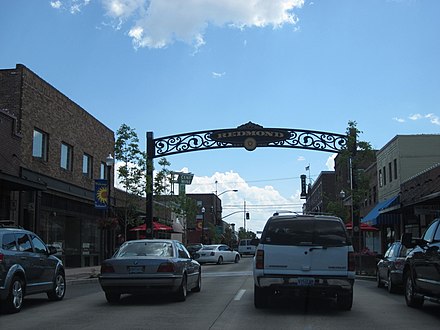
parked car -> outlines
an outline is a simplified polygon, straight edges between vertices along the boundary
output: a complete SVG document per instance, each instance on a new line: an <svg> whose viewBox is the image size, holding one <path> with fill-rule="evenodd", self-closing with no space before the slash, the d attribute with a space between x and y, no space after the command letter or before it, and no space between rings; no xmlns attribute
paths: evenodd
<svg viewBox="0 0 440 330"><path fill-rule="evenodd" d="M233 262L238 263L240 259L240 254L236 251L233 250L228 246L224 244L217 244L215 245L204 245L202 249L195 253L194 258L200 263L214 263L221 264L225 262Z"/></svg>
<svg viewBox="0 0 440 330"><path fill-rule="evenodd" d="M256 247L258 244L259 240L257 239L242 239L239 241L238 248L238 252L239 252L241 256L246 255L250 255L254 256L255 255Z"/></svg>
<svg viewBox="0 0 440 330"><path fill-rule="evenodd" d="M22 308L25 296L33 294L46 293L49 299L56 301L63 299L66 291L65 271L62 261L53 255L57 252L56 247L48 246L34 233L25 229L8 227L0 227L0 305L5 312L12 313L19 312Z"/></svg>
<svg viewBox="0 0 440 330"><path fill-rule="evenodd" d="M194 254L198 251L203 247L203 244L199 243L195 243L197 244L193 244L189 245L186 247L192 258L193 257L194 259Z"/></svg>
<svg viewBox="0 0 440 330"><path fill-rule="evenodd" d="M151 292L166 292L174 296L177 301L185 301L188 291L199 292L201 289L201 268L199 263L191 258L189 253L182 243L176 240L154 239L143 239L139 240L126 241L111 258L103 261L101 265L101 273L99 277L99 281L102 288L109 303L115 303L119 302L121 294L139 294Z"/></svg>
<svg viewBox="0 0 440 330"><path fill-rule="evenodd" d="M397 292L403 285L403 270L406 256L409 250L399 241L396 241L390 246L383 257L379 261L377 264L376 276L377 282L377 287L382 287L387 286L389 292L392 293Z"/></svg>
<svg viewBox="0 0 440 330"><path fill-rule="evenodd" d="M408 248L413 248L408 254L406 258L403 272L404 284L404 294L407 306L419 308L423 306L424 300L428 300L433 302L440 303L440 218L436 218L428 227L421 238L413 239L410 233L404 234L402 238L402 243Z"/></svg>
<svg viewBox="0 0 440 330"><path fill-rule="evenodd" d="M298 215L293 213L283 214L275 213L267 222L263 230L253 263L254 291L254 304L256 308L262 308L267 306L272 296L290 295L301 296L310 295L335 298L338 307L342 310L351 310L353 301L353 288L355 277L355 263L353 249L342 220L338 217L314 215Z"/></svg>

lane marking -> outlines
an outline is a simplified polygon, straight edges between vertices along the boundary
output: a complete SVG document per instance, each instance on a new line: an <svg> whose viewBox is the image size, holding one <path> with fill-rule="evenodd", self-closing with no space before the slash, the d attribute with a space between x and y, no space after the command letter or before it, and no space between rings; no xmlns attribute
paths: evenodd
<svg viewBox="0 0 440 330"><path fill-rule="evenodd" d="M202 277L224 277L231 276L235 277L240 276L249 276L253 275L253 272L251 271L242 271L238 272L213 272L209 273L205 272L202 272Z"/></svg>
<svg viewBox="0 0 440 330"><path fill-rule="evenodd" d="M242 297L246 291L245 289L241 289L241 291L240 289L236 295L235 294L234 301L239 301Z"/></svg>

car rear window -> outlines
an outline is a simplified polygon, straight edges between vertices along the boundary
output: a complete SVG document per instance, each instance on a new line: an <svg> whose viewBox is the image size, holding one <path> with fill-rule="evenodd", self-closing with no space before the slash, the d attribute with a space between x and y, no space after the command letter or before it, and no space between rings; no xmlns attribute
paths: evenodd
<svg viewBox="0 0 440 330"><path fill-rule="evenodd" d="M303 220L299 219L281 219L268 222L261 238L261 242L265 244L280 245L307 245L338 246L343 246L348 244L346 232L341 222L329 220L315 220L307 219Z"/></svg>
<svg viewBox="0 0 440 330"><path fill-rule="evenodd" d="M173 257L173 248L171 243L161 242L135 242L133 243L129 243L125 245L121 246L121 247L116 256L116 257L121 258L126 258L144 256L172 257Z"/></svg>

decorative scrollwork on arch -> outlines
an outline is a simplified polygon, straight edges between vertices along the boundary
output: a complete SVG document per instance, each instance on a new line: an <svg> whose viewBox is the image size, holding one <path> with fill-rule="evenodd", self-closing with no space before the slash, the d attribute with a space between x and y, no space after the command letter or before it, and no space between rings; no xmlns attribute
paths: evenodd
<svg viewBox="0 0 440 330"><path fill-rule="evenodd" d="M256 148L261 147L271 147L294 148L315 150L340 153L347 145L348 137L345 135L319 131L276 128L267 128L251 123L250 123L231 129L212 130L193 132L158 138L153 140L154 146L154 154L153 158L194 151L212 149L245 147L245 141L254 140Z"/></svg>

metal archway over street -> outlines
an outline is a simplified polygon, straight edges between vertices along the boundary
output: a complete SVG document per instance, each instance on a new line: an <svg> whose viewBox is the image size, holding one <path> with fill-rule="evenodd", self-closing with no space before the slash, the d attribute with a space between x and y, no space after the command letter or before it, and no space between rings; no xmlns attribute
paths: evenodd
<svg viewBox="0 0 440 330"><path fill-rule="evenodd" d="M259 147L297 148L339 153L346 148L348 148L349 136L347 135L319 131L281 128L264 128L263 126L250 122L249 123L230 129L224 129L193 132L175 135L154 139L153 132L146 132L147 144L147 183L148 181L146 204L146 237L151 239L153 233L150 228L152 228L153 214L153 163L154 158L195 151L228 148L237 148L244 147L247 151L252 151ZM350 136L353 140L353 145L356 146L356 136L354 131L350 131Z"/></svg>
<svg viewBox="0 0 440 330"><path fill-rule="evenodd" d="M243 147L247 150L251 151L259 147L299 148L304 149L317 150L329 152L340 152L347 144L347 135L318 131L280 128L267 128L250 122L235 128L193 132L153 139L153 132L147 132L147 155L150 160L156 158L175 154L209 149L232 148L238 148Z"/></svg>

